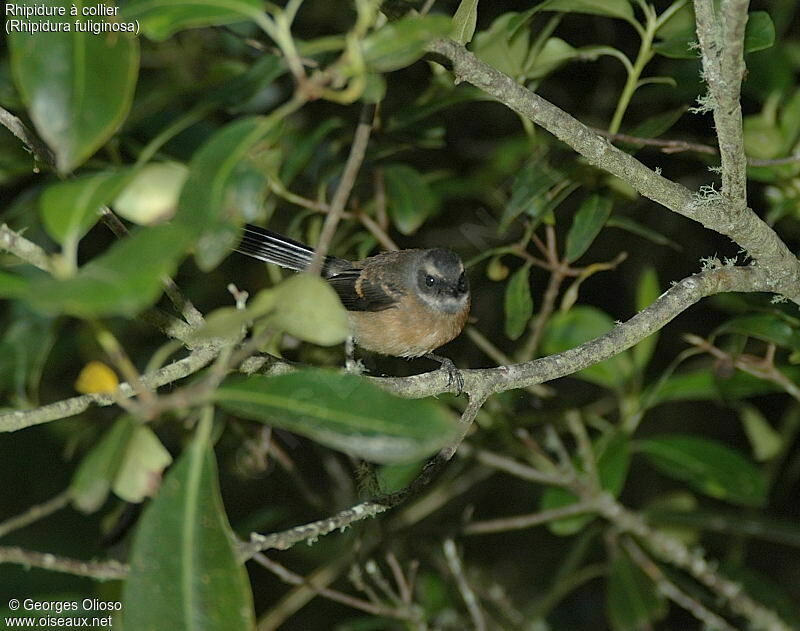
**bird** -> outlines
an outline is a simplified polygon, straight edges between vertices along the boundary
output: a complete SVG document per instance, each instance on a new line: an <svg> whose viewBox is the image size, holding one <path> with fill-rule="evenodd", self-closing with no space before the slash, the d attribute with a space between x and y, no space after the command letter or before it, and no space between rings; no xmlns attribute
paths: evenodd
<svg viewBox="0 0 800 631"><path fill-rule="evenodd" d="M448 373L450 382L457 381L459 393L463 385L463 378L449 359L432 352L459 335L468 319L471 303L469 283L463 262L457 254L446 248L431 248L382 252L362 260L352 261L329 255L324 258L321 272L323 277L335 291L347 311L353 342L363 349L383 355L407 358L426 357L439 362ZM246 223L236 251L252 258L298 272L308 270L314 255L314 248L273 231Z"/></svg>

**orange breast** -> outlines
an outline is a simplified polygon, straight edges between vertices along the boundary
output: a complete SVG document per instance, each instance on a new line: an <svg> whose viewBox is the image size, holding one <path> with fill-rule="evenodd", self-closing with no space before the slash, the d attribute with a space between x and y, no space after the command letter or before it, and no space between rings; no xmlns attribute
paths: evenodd
<svg viewBox="0 0 800 631"><path fill-rule="evenodd" d="M425 355L455 338L463 328L469 314L469 300L461 312L450 314L437 311L407 296L397 307L377 312L349 312L350 323L357 344L363 348L380 354L403 357L416 357Z"/></svg>

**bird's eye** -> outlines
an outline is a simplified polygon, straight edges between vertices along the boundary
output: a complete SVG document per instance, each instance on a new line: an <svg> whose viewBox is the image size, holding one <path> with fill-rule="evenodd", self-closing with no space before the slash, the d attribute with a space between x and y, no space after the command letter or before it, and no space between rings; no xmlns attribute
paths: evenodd
<svg viewBox="0 0 800 631"><path fill-rule="evenodd" d="M425 278L425 283L427 287L433 287L435 283L435 278L431 275L427 275Z"/></svg>
<svg viewBox="0 0 800 631"><path fill-rule="evenodd" d="M458 279L457 284L457 288L459 292L466 292L467 287L467 283L466 278L464 273L462 272Z"/></svg>

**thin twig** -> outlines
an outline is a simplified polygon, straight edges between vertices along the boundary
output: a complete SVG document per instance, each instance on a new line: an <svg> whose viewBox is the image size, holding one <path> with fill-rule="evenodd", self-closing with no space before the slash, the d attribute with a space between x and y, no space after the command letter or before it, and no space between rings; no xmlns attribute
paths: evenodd
<svg viewBox="0 0 800 631"><path fill-rule="evenodd" d="M668 579L660 569L630 537L624 537L623 545L633 560L654 582L659 592L690 613L708 629L718 629L722 631L736 631L736 629L715 613L710 610L697 600L682 590L674 583Z"/></svg>
<svg viewBox="0 0 800 631"><path fill-rule="evenodd" d="M314 256L308 270L312 274L318 274L322 267L322 262L329 249L338 224L353 187L365 155L372 128L375 111L375 104L366 104L363 108L347 161L338 186L332 200L329 211L326 216L320 236L315 248Z"/></svg>
<svg viewBox="0 0 800 631"><path fill-rule="evenodd" d="M298 586L302 585L323 598L378 616L384 616L404 620L411 619L415 616L404 608L392 608L372 603L326 587L318 587L311 582L261 553L257 553L252 559L271 572L285 583Z"/></svg>
<svg viewBox="0 0 800 631"><path fill-rule="evenodd" d="M28 567L33 567L80 576L88 577L98 580L117 580L126 578L129 570L128 566L113 560L101 562L95 561L87 561L27 550L17 547L0 547L0 564L7 563L22 565Z"/></svg>
<svg viewBox="0 0 800 631"><path fill-rule="evenodd" d="M5 127L20 140L32 153L37 160L42 163L52 167L56 167L56 157L49 147L43 142L32 132L27 127L20 119L5 109L0 106L0 125Z"/></svg>
<svg viewBox="0 0 800 631"><path fill-rule="evenodd" d="M448 538L443 543L443 549L446 561L451 572L456 581L460 593L466 605L476 631L484 631L487 629L485 617L481 608L478 600L465 575L462 563L457 551L455 543L452 539Z"/></svg>
<svg viewBox="0 0 800 631"><path fill-rule="evenodd" d="M47 254L41 247L25 238L19 233L9 228L5 223L0 226L0 247L16 256L20 259L48 273L52 273L53 269L49 258Z"/></svg>
<svg viewBox="0 0 800 631"><path fill-rule="evenodd" d="M46 501L32 506L22 513L13 517L7 519L0 523L0 538L15 530L25 527L41 519L50 515L59 510L68 504L71 497L69 489L63 491Z"/></svg>
<svg viewBox="0 0 800 631"><path fill-rule="evenodd" d="M529 514L472 522L463 528L464 535L472 535L485 534L527 529L556 520L597 511L597 502L593 500L585 500L557 508L550 509Z"/></svg>

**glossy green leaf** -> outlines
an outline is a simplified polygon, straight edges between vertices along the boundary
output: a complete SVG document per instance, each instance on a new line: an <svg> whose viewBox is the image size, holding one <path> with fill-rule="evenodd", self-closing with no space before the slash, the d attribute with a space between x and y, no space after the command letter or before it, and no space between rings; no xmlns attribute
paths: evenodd
<svg viewBox="0 0 800 631"><path fill-rule="evenodd" d="M775 26L769 14L765 11L754 11L748 15L748 21L746 25L744 43L745 52L755 52L769 48L774 45L776 35Z"/></svg>
<svg viewBox="0 0 800 631"><path fill-rule="evenodd" d="M117 496L129 502L138 503L155 494L160 486L161 475L165 468L172 463L172 457L149 426L138 423L129 440L122 460L118 462L118 469L112 484L112 489Z"/></svg>
<svg viewBox="0 0 800 631"><path fill-rule="evenodd" d="M510 12L501 15L494 20L488 29L477 33L474 38L472 49L478 58L500 71L519 80L523 78L525 63L530 53L529 34L528 29L519 28L521 13Z"/></svg>
<svg viewBox="0 0 800 631"><path fill-rule="evenodd" d="M477 19L478 0L461 0L461 1L453 17L451 37L456 41L465 45L471 41L476 29Z"/></svg>
<svg viewBox="0 0 800 631"><path fill-rule="evenodd" d="M130 502L140 502L157 491L162 471L173 459L150 428L129 417L123 417L115 423L84 458L75 473L70 486L70 493L74 507L86 513L94 512L102 506L111 490L120 498Z"/></svg>
<svg viewBox="0 0 800 631"><path fill-rule="evenodd" d="M70 486L70 494L73 506L83 512L90 513L99 509L105 502L125 451L136 426L136 421L129 417L123 417L112 426L82 460L72 479Z"/></svg>
<svg viewBox="0 0 800 631"><path fill-rule="evenodd" d="M631 455L628 435L623 432L619 431L601 436L593 446L599 480L602 488L617 497L622 490L629 468ZM584 514L552 521L548 525L549 530L558 536L569 536L578 533L594 518L594 514ZM562 507L578 502L577 496L569 491L559 487L548 487L543 494L541 500L541 510L548 510ZM576 462L578 469L585 470L580 462Z"/></svg>
<svg viewBox="0 0 800 631"><path fill-rule="evenodd" d="M634 631L649 627L667 614L667 603L647 574L621 550L617 550L611 565L607 582L606 603L607 614L612 628L616 631Z"/></svg>
<svg viewBox="0 0 800 631"><path fill-rule="evenodd" d="M384 174L387 196L388 212L395 226L402 234L409 235L414 233L436 209L437 201L435 196L430 187L419 172L406 164L393 164L385 167Z"/></svg>
<svg viewBox="0 0 800 631"><path fill-rule="evenodd" d="M550 320L545 328L542 340L542 352L547 355L558 353L577 347L583 343L607 333L615 326L613 321L607 314L591 306L578 305L566 312L558 312ZM606 387L615 388L624 384L631 376L633 369L630 353L625 351L604 361L580 371L572 376Z"/></svg>
<svg viewBox="0 0 800 631"><path fill-rule="evenodd" d="M389 72L408 66L417 60L424 54L426 44L433 39L448 36L452 27L451 20L444 16L409 16L387 24L366 37L362 44L364 60L368 69L374 72Z"/></svg>
<svg viewBox="0 0 800 631"><path fill-rule="evenodd" d="M90 32L78 32L74 27L75 17L69 16L69 9L75 5L80 12L83 8L106 5L98 0L80 0L76 2L53 0L46 5L65 7L67 16L31 16L30 24L64 22L71 25L70 32L14 32L8 35L14 79L39 135L55 153L57 169L63 173L70 172L85 161L115 133L130 109L137 78L139 62L138 42L132 33L120 32L96 35ZM22 4L32 5L37 3L28 1Z"/></svg>
<svg viewBox="0 0 800 631"><path fill-rule="evenodd" d="M151 39L158 41L164 40L173 34L184 29L212 26L218 26L251 19L263 10L263 3L258 0L130 0L125 3L122 18L126 20L138 20L142 33Z"/></svg>
<svg viewBox="0 0 800 631"><path fill-rule="evenodd" d="M656 271L654 267L648 265L642 271L639 277L636 296L636 307L638 313L653 303L658 298L661 293L661 289ZM642 340L633 347L632 351L634 364L639 371L643 370L647 365L655 349L659 336L657 331Z"/></svg>
<svg viewBox="0 0 800 631"><path fill-rule="evenodd" d="M216 462L205 432L199 432L190 446L168 473L158 494L146 508L137 526L130 555L131 570L123 592L123 623L126 629L161 631L181 629L197 631L237 631L254 628L253 602L247 575L235 552L233 538L220 495Z"/></svg>
<svg viewBox="0 0 800 631"><path fill-rule="evenodd" d="M533 314L534 306L530 286L530 265L526 264L515 272L510 278L506 286L504 305L505 309L505 333L510 339L515 340L519 338L525 330Z"/></svg>
<svg viewBox="0 0 800 631"><path fill-rule="evenodd" d="M100 218L100 207L108 203L125 183L128 174L101 173L52 184L45 189L40 199L40 206L43 223L49 235L57 242L63 244L71 240L79 240Z"/></svg>
<svg viewBox="0 0 800 631"><path fill-rule="evenodd" d="M251 194L252 174L256 177L256 188L266 187L266 179L255 170L248 169L248 159L250 152L256 152L255 146L276 130L277 121L267 117L249 117L232 122L215 133L194 155L191 162L189 175L183 187L173 223L180 226L197 241L195 259L202 270L210 270L229 254L240 238L242 196Z"/></svg>
<svg viewBox="0 0 800 631"><path fill-rule="evenodd" d="M718 442L689 435L665 435L640 441L638 448L652 465L668 477L685 482L698 491L715 498L746 506L761 506L767 501L767 482L763 472L739 452Z"/></svg>
<svg viewBox="0 0 800 631"><path fill-rule="evenodd" d="M726 322L716 329L715 335L731 333L743 335L788 348L795 349L800 348L800 331L790 322L775 314L761 313L755 314L738 316Z"/></svg>
<svg viewBox="0 0 800 631"><path fill-rule="evenodd" d="M604 16L623 19L630 21L634 19L632 4L627 0L547 0L537 7L542 11L556 11L568 13L579 13Z"/></svg>
<svg viewBox="0 0 800 631"><path fill-rule="evenodd" d="M566 239L566 259L571 263L581 257L586 251L602 229L611 213L613 205L609 198L595 194L585 200L576 213Z"/></svg>
<svg viewBox="0 0 800 631"><path fill-rule="evenodd" d="M156 300L162 292L162 277L173 272L186 247L185 235L175 226L165 225L142 230L112 245L106 253L89 262L70 279L41 278L31 282L24 296L27 303L44 313L57 314L65 313L79 317L89 317L119 315L133 316Z"/></svg>
<svg viewBox="0 0 800 631"><path fill-rule="evenodd" d="M780 433L774 429L761 412L754 406L746 404L739 409L740 418L751 445L752 450L755 460L761 462L769 460L776 456L782 450L783 440Z"/></svg>
<svg viewBox="0 0 800 631"><path fill-rule="evenodd" d="M333 288L319 276L306 273L301 273L290 277L275 287L262 291L254 298L248 311L251 317L268 316L270 325L299 339L326 346L342 343L350 333L347 313Z"/></svg>
<svg viewBox="0 0 800 631"><path fill-rule="evenodd" d="M292 431L339 450L379 463L407 462L423 458L452 441L455 435L456 425L445 408L432 400L414 400L398 398L356 376L314 369L274 377L256 376L229 379L219 388L215 396L220 406L230 412Z"/></svg>

